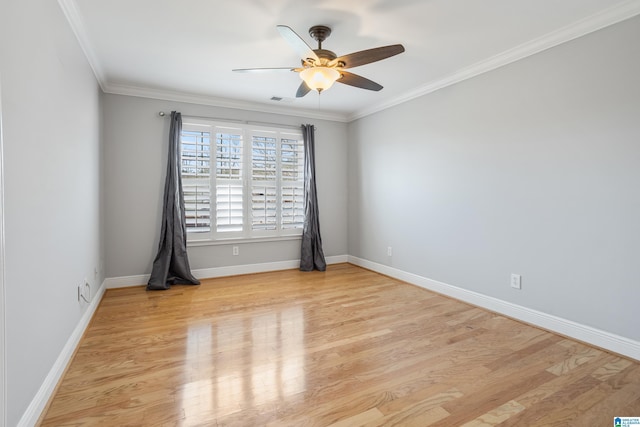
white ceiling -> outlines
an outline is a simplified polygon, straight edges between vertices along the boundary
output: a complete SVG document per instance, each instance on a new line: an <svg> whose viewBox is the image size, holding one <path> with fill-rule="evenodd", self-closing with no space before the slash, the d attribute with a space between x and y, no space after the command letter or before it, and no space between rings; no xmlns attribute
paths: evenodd
<svg viewBox="0 0 640 427"><path fill-rule="evenodd" d="M58 0L80 42L104 91L259 110L309 115L315 117L349 121L503 65L640 13L640 0L273 0ZM407 52L388 59L349 70L384 85L381 92L373 92L337 83L319 97L314 91L302 99L294 99L300 79L295 72L249 74L231 72L235 68L300 66L300 59L275 28L279 24L289 25L313 48L317 47L307 32L312 25L327 25L334 31L322 46L340 55L384 45L403 43ZM281 102L270 101L272 96L285 98Z"/></svg>

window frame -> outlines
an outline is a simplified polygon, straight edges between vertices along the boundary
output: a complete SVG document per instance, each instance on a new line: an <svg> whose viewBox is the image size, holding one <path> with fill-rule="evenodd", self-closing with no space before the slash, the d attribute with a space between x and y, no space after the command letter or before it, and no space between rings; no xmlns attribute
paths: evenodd
<svg viewBox="0 0 640 427"><path fill-rule="evenodd" d="M221 243L231 240L238 241L277 240L300 239L304 217L304 145L302 132L295 129L273 126L268 126L184 117L182 132L209 129L209 230L196 232L187 228L187 242L191 245L201 245ZM217 174L219 163L217 144L219 133L239 135L241 139L242 151L240 180L230 180L242 185L242 231L218 231L218 210L216 204L218 200L218 188L225 183ZM271 188L275 188L275 230L254 229L253 191L257 184L265 184ZM254 137L265 138L275 138L276 151L275 168L275 176L273 180L260 180L253 176L254 154ZM290 181L283 177L283 164L287 162L282 157L283 145L294 145L284 141L295 142L295 167L286 169L297 178ZM194 180L183 176L183 142L181 134L180 143L180 175L187 188ZM283 215L287 202L288 210L289 216ZM286 193L287 199L283 198L286 188L291 190ZM293 218L293 222L286 222L286 218ZM271 212L264 210L265 217Z"/></svg>

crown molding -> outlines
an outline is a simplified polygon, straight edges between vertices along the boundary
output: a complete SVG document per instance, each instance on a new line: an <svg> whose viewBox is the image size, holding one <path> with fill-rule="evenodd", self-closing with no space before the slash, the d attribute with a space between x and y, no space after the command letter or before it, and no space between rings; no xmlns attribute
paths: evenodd
<svg viewBox="0 0 640 427"><path fill-rule="evenodd" d="M281 107L258 103L218 97L159 89L148 88L131 85L112 83L106 83L102 88L105 93L124 95L155 99L196 104L245 110L265 113L269 113L314 119L327 120L341 122L347 122L348 118L346 114L333 112L324 112L293 107Z"/></svg>
<svg viewBox="0 0 640 427"><path fill-rule="evenodd" d="M106 81L104 70L94 51L87 35L86 28L78 10L77 6L74 0L58 0L58 3L63 12L87 59L99 84L104 92Z"/></svg>
<svg viewBox="0 0 640 427"><path fill-rule="evenodd" d="M496 69L625 20L640 14L640 0L628 0L538 38L505 51L434 81L429 82L390 100L374 104L350 114L323 112L293 107L280 107L259 103L158 89L141 87L110 82L106 79L104 71L92 48L87 35L87 31L74 0L57 0L71 27L104 93L110 93L215 106L261 112L343 122L350 122L387 109Z"/></svg>
<svg viewBox="0 0 640 427"><path fill-rule="evenodd" d="M83 51L103 92L107 93L142 97L172 101L183 102L268 113L272 113L291 116L342 122L348 122L348 117L347 113L329 112L322 112L314 110L291 107L284 107L218 97L151 88L140 86L122 84L109 81L89 39L86 27L76 4L75 0L58 0L58 3Z"/></svg>
<svg viewBox="0 0 640 427"><path fill-rule="evenodd" d="M353 121L406 102L496 69L591 33L633 17L640 14L640 0L629 0L607 9L606 9L579 21L520 45L455 72L441 79L430 82L391 100L362 109L349 116L348 121Z"/></svg>

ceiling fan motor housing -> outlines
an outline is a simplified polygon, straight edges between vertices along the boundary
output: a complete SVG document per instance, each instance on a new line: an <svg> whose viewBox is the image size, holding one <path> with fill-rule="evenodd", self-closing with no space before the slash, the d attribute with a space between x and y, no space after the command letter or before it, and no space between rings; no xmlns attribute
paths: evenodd
<svg viewBox="0 0 640 427"><path fill-rule="evenodd" d="M338 57L337 56L334 52L324 49L313 49L316 54L320 59L320 65L324 66L325 65L329 62Z"/></svg>

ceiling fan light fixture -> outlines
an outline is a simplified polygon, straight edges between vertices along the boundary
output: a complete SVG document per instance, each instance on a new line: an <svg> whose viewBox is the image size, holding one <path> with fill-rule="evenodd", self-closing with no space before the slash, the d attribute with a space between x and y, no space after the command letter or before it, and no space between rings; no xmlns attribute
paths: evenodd
<svg viewBox="0 0 640 427"><path fill-rule="evenodd" d="M319 66L317 67L312 67L302 70L299 74L302 79L310 89L320 92L330 88L336 80L340 79L340 74L335 68L323 67Z"/></svg>
<svg viewBox="0 0 640 427"><path fill-rule="evenodd" d="M295 98L302 98L314 89L319 93L329 88L337 81L342 84L373 91L379 91L384 88L379 84L366 78L345 70L379 61L401 53L405 51L404 47L400 44L379 47L351 53L346 55L338 56L333 52L322 48L322 43L331 32L329 26L317 25L310 28L309 34L318 41L318 49L313 49L294 31L286 25L278 25L277 28L281 35L297 53L301 60L302 67L259 68L241 69L236 69L232 71L241 72L283 71L288 72L293 71L298 73L303 81L299 86Z"/></svg>

